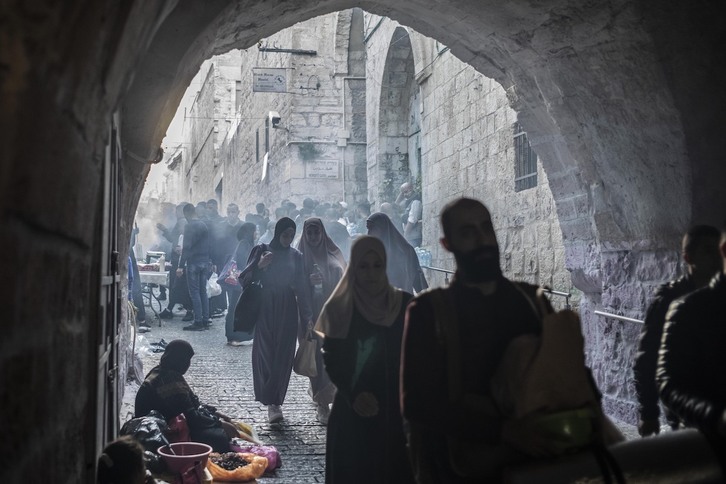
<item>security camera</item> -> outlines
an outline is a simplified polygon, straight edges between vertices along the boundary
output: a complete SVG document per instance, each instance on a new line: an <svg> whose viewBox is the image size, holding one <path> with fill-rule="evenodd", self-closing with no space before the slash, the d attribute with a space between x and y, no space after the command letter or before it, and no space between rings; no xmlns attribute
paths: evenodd
<svg viewBox="0 0 726 484"><path fill-rule="evenodd" d="M275 111L270 111L268 115L270 123L273 128L277 128L279 125L281 121L281 117L279 113Z"/></svg>

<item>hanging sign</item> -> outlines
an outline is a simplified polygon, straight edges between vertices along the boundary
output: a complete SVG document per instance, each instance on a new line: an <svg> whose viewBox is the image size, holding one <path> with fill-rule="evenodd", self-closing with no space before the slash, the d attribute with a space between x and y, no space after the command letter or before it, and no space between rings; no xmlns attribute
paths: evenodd
<svg viewBox="0 0 726 484"><path fill-rule="evenodd" d="M287 70L283 68L253 68L253 92L287 92Z"/></svg>

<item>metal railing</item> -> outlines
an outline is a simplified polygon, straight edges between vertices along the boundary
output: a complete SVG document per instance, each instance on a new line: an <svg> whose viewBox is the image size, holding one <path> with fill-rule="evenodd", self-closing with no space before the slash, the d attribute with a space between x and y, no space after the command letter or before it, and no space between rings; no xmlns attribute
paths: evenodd
<svg viewBox="0 0 726 484"><path fill-rule="evenodd" d="M593 313L599 316L610 318L626 322L638 323L639 324L644 324L644 321L639 319L631 318L615 314L605 312L597 310Z"/></svg>
<svg viewBox="0 0 726 484"><path fill-rule="evenodd" d="M565 309L571 309L570 301L569 301L572 296L572 294L568 292L557 291L545 286L544 285L543 290L549 294L565 298ZM448 276L455 274L455 271L445 269L431 266L421 266L422 268L445 274L445 283L448 285L450 281Z"/></svg>
<svg viewBox="0 0 726 484"><path fill-rule="evenodd" d="M448 286L449 282L449 275L453 275L455 272L450 270L429 266L421 266L422 268L427 269L438 272L441 272L445 274L445 282Z"/></svg>
<svg viewBox="0 0 726 484"><path fill-rule="evenodd" d="M572 294L568 292L557 291L550 288L546 286L543 286L543 290L549 294L550 294L554 296L564 297L565 299L565 309L569 310L571 309L570 300L571 296L572 298Z"/></svg>

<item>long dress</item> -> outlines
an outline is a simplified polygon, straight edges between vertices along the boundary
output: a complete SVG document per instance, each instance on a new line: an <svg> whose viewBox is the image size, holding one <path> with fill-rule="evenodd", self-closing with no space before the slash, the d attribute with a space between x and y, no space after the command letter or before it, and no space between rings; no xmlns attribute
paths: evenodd
<svg viewBox="0 0 726 484"><path fill-rule="evenodd" d="M411 298L411 294L404 294L403 304L396 320L391 326L386 327L369 323L355 310L346 339L325 338L323 347L325 363L329 376L338 389L328 423L326 451L326 484L382 483L414 483L407 453L399 402L399 374L401 347L405 309ZM371 392L377 397L379 408L377 415L370 417L362 417L353 410L352 403L360 392Z"/></svg>
<svg viewBox="0 0 726 484"><path fill-rule="evenodd" d="M228 295L229 301L227 313L225 321L225 332L227 341L250 341L253 337L253 331L247 332L234 330L234 315L239 298L242 292L241 287L228 284L222 284L226 289ZM232 256L237 263L238 267L243 266L248 259L253 247L253 241L241 240L237 246L235 252Z"/></svg>
<svg viewBox="0 0 726 484"><path fill-rule="evenodd" d="M308 281L307 288L312 311L312 322L317 321L323 307L342 277L346 264L342 251L328 235L324 225L319 218L309 218L305 223L300 242L297 247L303 255L305 271L307 275L312 274L314 270L313 264L317 264L323 278L321 291L316 292L312 284ZM319 405L329 405L334 401L335 388L325 370L322 352L318 350L322 347L322 338L312 331L312 338L317 342L316 361L317 375L310 378L310 387L313 401ZM305 228L310 224L317 224L321 231L321 240L318 246L311 246L305 237ZM308 334L306 322L300 326L298 337L301 342Z"/></svg>
<svg viewBox="0 0 726 484"><path fill-rule="evenodd" d="M293 364L298 328L298 320L309 321L311 317L309 302L305 292L307 283L303 268L302 254L292 247L276 249L266 245L257 245L249 256L250 262L240 276L244 288L253 281L262 281L262 299L260 312L254 331L252 354L252 364L255 399L265 405L282 405L286 395ZM256 267L264 250L270 250L274 254L272 262L263 271Z"/></svg>

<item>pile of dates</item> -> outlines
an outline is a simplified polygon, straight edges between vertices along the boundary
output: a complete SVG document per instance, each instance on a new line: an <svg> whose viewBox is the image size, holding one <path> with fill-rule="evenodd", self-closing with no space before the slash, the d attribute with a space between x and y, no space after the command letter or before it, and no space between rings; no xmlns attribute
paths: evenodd
<svg viewBox="0 0 726 484"><path fill-rule="evenodd" d="M229 452L225 453L215 454L217 453L210 454L210 458L213 463L221 467L226 470L230 471L248 465L248 462L245 460L238 454L234 452Z"/></svg>

